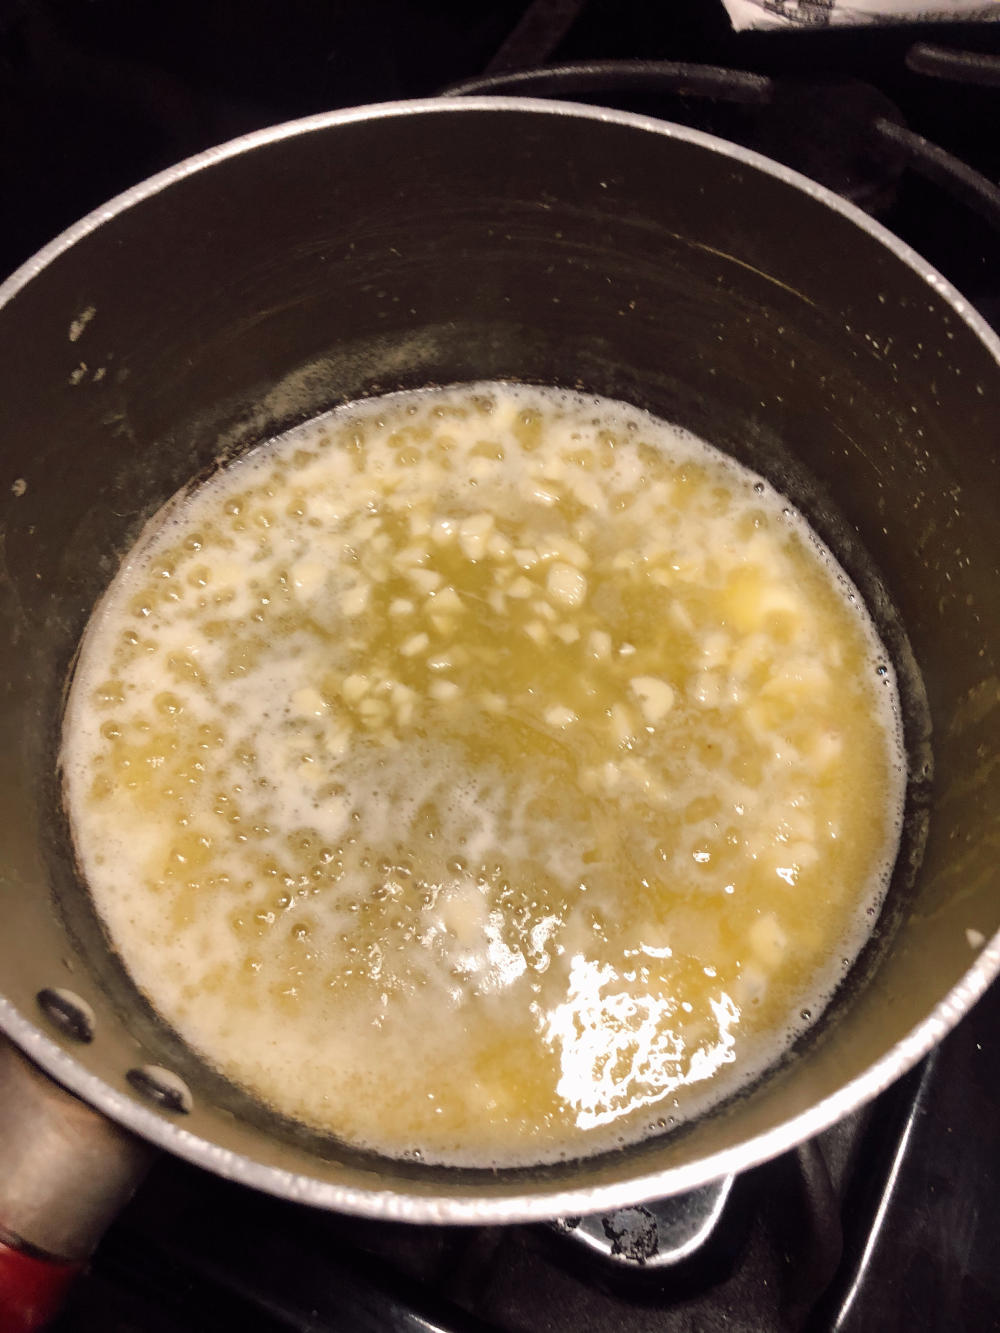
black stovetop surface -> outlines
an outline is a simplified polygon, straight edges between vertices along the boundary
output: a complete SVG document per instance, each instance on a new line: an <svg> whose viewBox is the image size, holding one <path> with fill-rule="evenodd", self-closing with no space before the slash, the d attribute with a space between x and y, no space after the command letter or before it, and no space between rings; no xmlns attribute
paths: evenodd
<svg viewBox="0 0 1000 1333"><path fill-rule="evenodd" d="M433 94L456 82L533 65L618 59L699 62L772 79L771 85L675 72L655 87L582 91L581 97L690 123L774 155L855 199L927 257L1000 327L1000 63L1000 23L733 34L720 0L490 0L282 0L180 0L156 6L121 0L0 0L0 269L7 273L57 232L120 190L193 152L257 127L340 106ZM338 1217L262 1196L164 1157L107 1236L57 1324L58 1333L199 1333L231 1327L254 1333L288 1330L666 1330L878 1330L882 1333L999 1328L1000 1061L993 1044L1000 994L994 989L935 1054L866 1110L800 1150L691 1200L561 1227L421 1228ZM945 163L891 134L897 124L960 157L993 184L949 177ZM928 73L942 63L929 46L987 56L966 62L958 80ZM690 1257L667 1263L698 1232Z"/></svg>
<svg viewBox="0 0 1000 1333"><path fill-rule="evenodd" d="M480 0L173 0L161 5L136 5L133 0L0 0L0 181L3 189L0 268L8 272L63 228L126 187L194 152L256 128L337 107L431 95L458 81L532 65L611 60L698 62L776 79L766 107L730 95L674 95L665 88L619 96L604 89L588 99L651 113L749 144L849 194L874 211L974 300L988 301L1000 317L1000 282L995 225L1000 219L1000 74L1000 23L733 32L720 0ZM871 140L870 122L884 114L969 162L994 183L993 224L914 171L901 173L898 155ZM926 46L973 55L960 78L944 78L925 72L941 66ZM974 64L977 53L995 62L984 71Z"/></svg>

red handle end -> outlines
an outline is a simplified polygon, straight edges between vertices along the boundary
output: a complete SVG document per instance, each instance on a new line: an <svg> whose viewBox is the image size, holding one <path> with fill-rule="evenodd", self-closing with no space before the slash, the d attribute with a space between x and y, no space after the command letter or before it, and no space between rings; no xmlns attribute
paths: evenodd
<svg viewBox="0 0 1000 1333"><path fill-rule="evenodd" d="M45 1327L61 1307L71 1285L82 1269L83 1264L43 1258L9 1246L0 1241L0 1333L32 1333Z"/></svg>

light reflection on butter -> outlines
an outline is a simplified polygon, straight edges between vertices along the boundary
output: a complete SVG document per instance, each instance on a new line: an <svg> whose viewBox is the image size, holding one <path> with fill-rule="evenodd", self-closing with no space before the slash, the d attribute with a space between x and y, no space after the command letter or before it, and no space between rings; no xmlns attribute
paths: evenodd
<svg viewBox="0 0 1000 1333"><path fill-rule="evenodd" d="M505 989L527 971L527 964L522 953L518 950L508 946L503 937L505 918L503 912L496 910L491 912L485 933L487 940L487 954L490 970L482 985L483 992Z"/></svg>
<svg viewBox="0 0 1000 1333"><path fill-rule="evenodd" d="M685 1042L684 1033L693 1030L690 1018L675 1022L678 1003L676 996L623 990L619 971L609 964L599 964L579 953L571 959L566 1001L549 1011L543 1030L543 1039L558 1055L560 1070L557 1094L574 1114L577 1129L590 1130L613 1123L626 1112L657 1104L681 1087L705 1080L733 1061L740 1010L725 991L707 1000L712 1019L705 1015L706 1034L693 1049ZM653 957L669 956L670 949L653 949Z"/></svg>

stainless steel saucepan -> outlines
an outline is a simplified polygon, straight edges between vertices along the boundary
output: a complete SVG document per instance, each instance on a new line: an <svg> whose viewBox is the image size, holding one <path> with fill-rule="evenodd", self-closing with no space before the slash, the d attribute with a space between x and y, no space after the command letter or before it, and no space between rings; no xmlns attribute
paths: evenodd
<svg viewBox="0 0 1000 1333"><path fill-rule="evenodd" d="M2 734L0 897L0 1024L31 1062L75 1097L56 1094L8 1052L0 1128L0 1252L77 1261L142 1164L141 1139L256 1188L328 1208L416 1222L502 1222L591 1212L678 1192L759 1162L813 1135L887 1085L932 1046L982 993L1000 966L1000 543L1000 342L937 273L865 215L789 170L706 135L640 117L552 102L475 98L392 105L326 115L252 135L188 161L125 194L63 235L0 287ZM71 859L55 769L63 692L86 617L146 519L173 491L217 460L348 398L436 383L496 377L572 386L628 401L687 427L769 476L805 513L865 594L900 671L911 769L904 845L891 892L868 945L821 1023L755 1088L693 1124L619 1152L532 1169L477 1171L381 1159L279 1120L199 1062L152 1013L109 948ZM78 1230L59 1211L73 1188Z"/></svg>

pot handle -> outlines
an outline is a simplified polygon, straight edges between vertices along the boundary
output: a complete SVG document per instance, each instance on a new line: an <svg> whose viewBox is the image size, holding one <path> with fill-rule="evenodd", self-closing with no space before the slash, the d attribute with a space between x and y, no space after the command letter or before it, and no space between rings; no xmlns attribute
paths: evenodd
<svg viewBox="0 0 1000 1333"><path fill-rule="evenodd" d="M72 1263L34 1255L23 1249L12 1247L0 1240L0 1333L31 1333L44 1327L60 1309L71 1285L83 1267L82 1263Z"/></svg>
<svg viewBox="0 0 1000 1333"><path fill-rule="evenodd" d="M152 1148L51 1081L6 1039L0 1037L0 1333L34 1333L54 1316L110 1222L134 1192L154 1158Z"/></svg>

